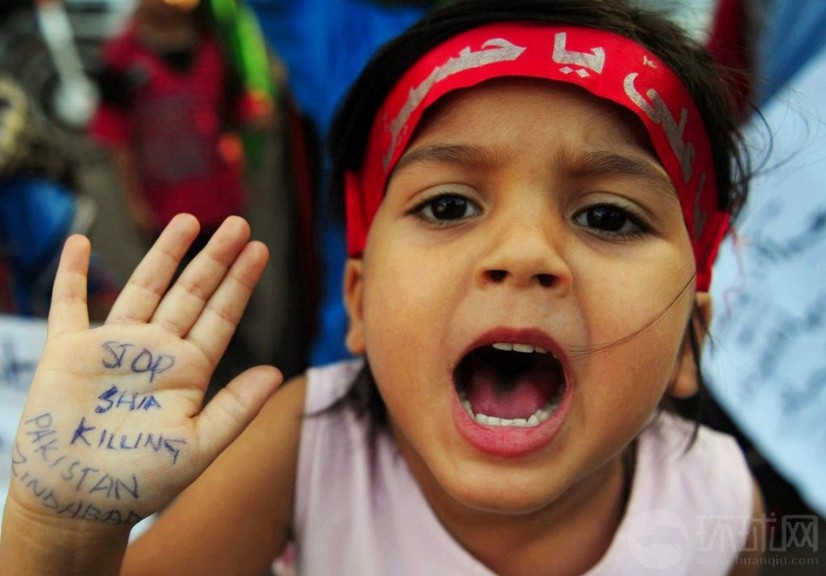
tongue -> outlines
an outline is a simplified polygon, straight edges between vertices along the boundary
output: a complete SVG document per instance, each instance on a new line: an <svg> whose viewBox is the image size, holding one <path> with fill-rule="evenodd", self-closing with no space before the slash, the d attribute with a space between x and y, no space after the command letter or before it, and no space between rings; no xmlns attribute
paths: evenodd
<svg viewBox="0 0 826 576"><path fill-rule="evenodd" d="M543 379L539 371L529 370L522 371L505 381L501 372L484 363L478 362L473 373L472 380L466 388L467 397L475 414L480 413L505 419L528 418L535 412L546 405L551 395L547 381L547 373Z"/></svg>

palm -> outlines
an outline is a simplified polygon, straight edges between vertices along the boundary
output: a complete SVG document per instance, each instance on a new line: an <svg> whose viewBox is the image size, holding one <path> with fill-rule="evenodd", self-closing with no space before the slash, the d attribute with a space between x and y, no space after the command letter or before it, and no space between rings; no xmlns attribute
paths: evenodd
<svg viewBox="0 0 826 576"><path fill-rule="evenodd" d="M192 221L184 217L174 222L139 266L103 326L89 330L85 304L85 270L88 254L81 242L67 245L57 278L47 341L21 421L14 453L13 496L35 513L115 524L129 524L160 509L199 474L244 427L273 388L276 378L274 371L253 372L235 381L202 412L201 404L211 373L225 348L264 265L266 254L260 245L248 242L248 228L238 218L226 225L167 293L169 282L194 230Z"/></svg>

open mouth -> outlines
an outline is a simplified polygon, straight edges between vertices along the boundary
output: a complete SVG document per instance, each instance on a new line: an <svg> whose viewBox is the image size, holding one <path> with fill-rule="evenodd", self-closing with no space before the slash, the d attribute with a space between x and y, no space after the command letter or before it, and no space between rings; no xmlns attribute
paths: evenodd
<svg viewBox="0 0 826 576"><path fill-rule="evenodd" d="M530 428L538 426L549 418L559 405L565 393L566 385L564 373L561 363L553 354L542 348L533 345L503 342L481 347L473 350L461 360L454 374L454 379L459 398L465 410L478 424L489 426Z"/></svg>

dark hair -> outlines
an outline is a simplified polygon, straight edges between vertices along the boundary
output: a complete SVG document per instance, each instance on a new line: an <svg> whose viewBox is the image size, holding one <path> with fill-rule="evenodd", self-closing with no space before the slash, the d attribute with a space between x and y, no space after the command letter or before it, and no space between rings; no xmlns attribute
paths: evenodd
<svg viewBox="0 0 826 576"><path fill-rule="evenodd" d="M666 63L685 85L706 124L716 173L719 208L735 214L746 198L748 162L743 150L738 124L738 115L725 71L718 67L706 49L679 26L658 12L636 6L625 0L457 0L427 15L376 53L350 90L333 123L329 139L329 150L332 160L332 174L330 183L331 203L343 215L343 178L345 171L360 171L373 120L384 99L403 73L427 51L456 34L488 23L506 21L531 21L561 23L607 30L627 37L648 49ZM372 416L375 423L381 425L387 418L367 364L365 369L356 380L344 402ZM689 322L693 337L694 323Z"/></svg>

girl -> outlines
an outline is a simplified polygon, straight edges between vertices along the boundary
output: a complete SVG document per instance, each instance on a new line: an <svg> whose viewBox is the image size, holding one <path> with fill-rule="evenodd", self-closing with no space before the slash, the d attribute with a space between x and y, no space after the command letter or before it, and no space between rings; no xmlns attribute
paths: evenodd
<svg viewBox="0 0 826 576"><path fill-rule="evenodd" d="M691 396L697 387L694 359L714 251L739 196L734 167L736 141L720 83L708 58L671 24L619 2L472 0L439 10L393 42L373 60L353 89L331 136L336 179L346 202L349 252L343 292L349 316L348 348L363 359L316 369L270 396L280 377L272 367L246 371L201 410L202 392L265 262L265 251L239 218L229 218L167 293L167 285L198 227L191 216L177 216L136 270L104 326L89 331L83 301L88 242L73 236L65 248L50 320L50 335L19 427L0 555L3 574L261 574L292 538L302 574L723 574L753 567L750 524L761 515L760 499L735 442L665 411L668 398ZM168 505L153 528L126 550L131 523Z"/></svg>

